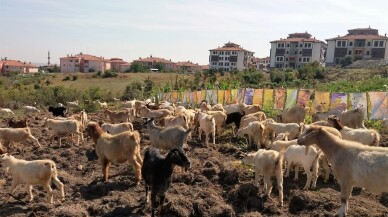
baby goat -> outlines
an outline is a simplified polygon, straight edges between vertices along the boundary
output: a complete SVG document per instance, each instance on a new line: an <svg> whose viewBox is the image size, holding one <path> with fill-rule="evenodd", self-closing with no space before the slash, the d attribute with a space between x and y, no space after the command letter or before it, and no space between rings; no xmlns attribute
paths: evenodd
<svg viewBox="0 0 388 217"><path fill-rule="evenodd" d="M155 211L154 209L160 206L159 214L161 214L165 197L165 193L168 189L171 183L171 176L175 165L182 167L186 170L190 168L190 162L184 152L182 148L174 148L170 150L166 157L164 157L160 154L159 150L151 147L146 150L144 157L142 169L141 168L142 175L145 181L146 194L146 198L147 204L149 201L148 192L151 187L151 216L153 217ZM155 201L158 196L159 201Z"/></svg>

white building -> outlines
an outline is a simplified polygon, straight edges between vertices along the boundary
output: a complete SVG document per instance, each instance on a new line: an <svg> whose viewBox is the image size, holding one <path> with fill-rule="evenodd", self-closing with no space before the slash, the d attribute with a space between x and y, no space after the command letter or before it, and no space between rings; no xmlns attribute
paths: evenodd
<svg viewBox="0 0 388 217"><path fill-rule="evenodd" d="M110 64L109 59L105 59L104 57L97 57L92 55L79 53L81 54L73 55L67 55L67 57L64 57L60 58L60 66L61 72L65 73L72 72L96 72L101 71L102 73L111 68Z"/></svg>
<svg viewBox="0 0 388 217"><path fill-rule="evenodd" d="M234 43L228 42L222 47L217 48L209 50L210 51L209 60L209 68L214 69L221 69L225 71L238 70L240 71L246 69L250 68L252 65L252 60L254 52L249 51L244 49L239 45Z"/></svg>
<svg viewBox="0 0 388 217"><path fill-rule="evenodd" d="M276 40L271 42L270 59L270 68L299 68L305 64L310 62L317 61L324 65L325 59L326 43L311 37L311 34L307 33L295 33L291 34L285 39Z"/></svg>
<svg viewBox="0 0 388 217"><path fill-rule="evenodd" d="M253 68L261 70L268 70L270 65L270 57L260 58L254 57L252 61L253 67Z"/></svg>
<svg viewBox="0 0 388 217"><path fill-rule="evenodd" d="M388 59L388 51L387 46L388 36L380 36L377 29L373 29L369 28L360 28L348 30L348 34L344 36L340 36L326 40L328 44L326 59L326 65L331 66L340 64L342 59L347 56L351 56L354 61L358 60L379 59Z"/></svg>

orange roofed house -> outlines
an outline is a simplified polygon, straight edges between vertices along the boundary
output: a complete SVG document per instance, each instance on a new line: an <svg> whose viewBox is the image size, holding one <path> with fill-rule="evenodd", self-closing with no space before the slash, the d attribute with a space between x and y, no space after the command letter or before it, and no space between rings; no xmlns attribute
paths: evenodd
<svg viewBox="0 0 388 217"><path fill-rule="evenodd" d="M111 64L108 59L106 59L103 57L99 57L87 54L85 54L79 53L81 54L73 55L68 55L65 57L60 58L60 66L61 72L65 73L74 72L97 72L99 71L104 72L107 70L111 68Z"/></svg>
<svg viewBox="0 0 388 217"><path fill-rule="evenodd" d="M117 70L115 71L120 72L128 72L126 71L130 70L130 63L127 62L120 58L112 58L110 59L111 69Z"/></svg>
<svg viewBox="0 0 388 217"><path fill-rule="evenodd" d="M326 40L328 44L326 59L326 64L329 66L338 65L342 62L340 61L347 56L351 56L353 60L382 59L388 60L388 51L387 46L388 38L386 34L383 36L379 35L378 30L370 28L360 28L348 30L348 34L344 36L340 36Z"/></svg>
<svg viewBox="0 0 388 217"><path fill-rule="evenodd" d="M197 63L198 64L195 64L189 61L185 62L177 62L176 65L176 69L182 71L188 72L192 72L201 71L202 70L202 66Z"/></svg>
<svg viewBox="0 0 388 217"><path fill-rule="evenodd" d="M37 66L30 63L23 62L16 60L7 60L7 58L0 60L0 70L1 74L3 74L13 72L17 72L26 74L27 73L36 73L38 72L38 68Z"/></svg>
<svg viewBox="0 0 388 217"><path fill-rule="evenodd" d="M317 61L323 66L325 62L326 43L322 41L312 38L311 34L306 32L304 33L294 33L290 34L286 39L282 39L271 41L270 60L270 68L299 68L304 65L310 62Z"/></svg>
<svg viewBox="0 0 388 217"><path fill-rule="evenodd" d="M164 70L169 71L174 71L176 68L176 63L172 62L170 58L170 60L167 60L163 58L153 57L151 54L150 57L143 58L139 58L139 59L132 61L135 62L140 63L151 68L155 68L158 63L162 63L164 66Z"/></svg>
<svg viewBox="0 0 388 217"><path fill-rule="evenodd" d="M239 70L240 71L252 67L252 60L254 52L249 51L244 49L239 45L234 43L228 42L224 46L209 50L210 51L209 60L209 68L214 69L221 69L225 71Z"/></svg>

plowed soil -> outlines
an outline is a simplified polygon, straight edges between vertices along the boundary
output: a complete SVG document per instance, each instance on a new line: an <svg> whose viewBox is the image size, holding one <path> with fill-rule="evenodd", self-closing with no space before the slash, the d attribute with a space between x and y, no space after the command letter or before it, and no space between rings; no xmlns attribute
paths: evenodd
<svg viewBox="0 0 388 217"><path fill-rule="evenodd" d="M322 177L319 177L316 190L303 190L306 179L306 174L299 174L299 181L293 181L293 176L284 179L284 206L279 208L277 198L278 192L275 186L270 199L263 196L263 182L259 188L253 185L254 174L252 168L241 164L240 158L245 151L233 144L241 143L227 134L216 139L217 144L207 147L193 133L193 139L189 141L190 149L188 155L192 163L192 167L187 173L176 169L173 175L173 183L167 192L166 201L162 215L167 216L332 216L339 210L339 186L331 177L329 183L323 183ZM58 140L50 141L51 133L42 127L44 119L48 114L31 117L29 124L32 130L32 134L42 143L42 148L38 149L31 144L26 145L16 144L7 150L16 157L28 160L41 159L51 159L56 162L59 173L59 178L65 185L66 200L61 203L58 190L53 184L55 204L47 203L46 193L41 186L34 186L33 193L35 197L32 202L28 202L28 195L25 186L19 186L11 198L9 192L12 177L0 169L0 180L7 181L0 189L0 216L150 216L150 211L145 204L145 190L143 182L136 187L133 171L127 163L119 165L111 165L109 182L103 183L101 168L96 157L93 141L89 139L78 146L71 141L70 137L62 140L61 148ZM355 188L350 201L349 216L388 216L388 194L375 194L363 189ZM140 120L134 124L136 130L140 131L142 136L141 145L144 150L149 144L147 130ZM88 117L94 121L102 121L102 114L92 114ZM388 134L382 134L382 146L388 146ZM5 127L6 119L0 125Z"/></svg>

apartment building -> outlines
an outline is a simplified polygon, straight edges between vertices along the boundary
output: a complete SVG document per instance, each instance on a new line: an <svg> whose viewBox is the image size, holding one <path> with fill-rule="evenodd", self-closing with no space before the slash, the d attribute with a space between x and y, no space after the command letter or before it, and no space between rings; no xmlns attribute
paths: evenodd
<svg viewBox="0 0 388 217"><path fill-rule="evenodd" d="M118 72L125 72L130 69L130 64L122 59L120 58L111 58L109 61L111 65L111 69L113 69Z"/></svg>
<svg viewBox="0 0 388 217"><path fill-rule="evenodd" d="M72 55L68 55L65 57L60 58L60 68L62 73L77 72L97 72L99 71L104 72L109 69L111 68L111 64L109 60L110 59L106 59L103 57L99 57L87 54L83 54L82 51L80 54Z"/></svg>
<svg viewBox="0 0 388 217"><path fill-rule="evenodd" d="M325 42L312 38L311 34L306 32L304 33L295 33L289 34L287 38L271 41L270 60L270 68L299 68L305 64L310 62L317 61L324 65L325 61L325 53L327 46Z"/></svg>
<svg viewBox="0 0 388 217"><path fill-rule="evenodd" d="M25 73L23 74L30 73L37 73L38 71L38 67L35 65L31 64L31 62L28 63L17 60L7 60L7 58L5 58L0 60L0 73L2 74L14 72L21 73Z"/></svg>
<svg viewBox="0 0 388 217"><path fill-rule="evenodd" d="M234 43L228 42L222 47L217 47L219 48L208 50L210 51L209 60L209 68L218 70L221 69L225 71L239 70L240 71L252 67L252 60L254 52L252 52L242 48L240 45Z"/></svg>
<svg viewBox="0 0 388 217"><path fill-rule="evenodd" d="M192 72L201 71L202 70L202 66L197 63L195 64L190 61L186 61L188 62L177 62L176 65L176 69L182 71L188 72Z"/></svg>
<svg viewBox="0 0 388 217"><path fill-rule="evenodd" d="M379 35L378 29L374 29L370 28L360 28L352 29L348 30L348 34L343 36L339 36L331 39L326 39L328 45L326 59L326 65L329 66L339 65L341 62L341 60L347 56L351 56L355 62L356 60L381 59L388 60L388 53L387 44L388 38L385 33L385 36Z"/></svg>
<svg viewBox="0 0 388 217"><path fill-rule="evenodd" d="M171 59L167 60L167 59L157 57L153 57L151 54L150 57L142 58L141 57L138 59L133 61L133 62L137 62L149 67L152 69L153 68L155 68L156 64L161 63L164 65L164 69L167 71L174 71L176 68L176 63L172 62Z"/></svg>
<svg viewBox="0 0 388 217"><path fill-rule="evenodd" d="M270 65L270 57L260 58L254 57L252 60L253 68L261 70L268 70Z"/></svg>

